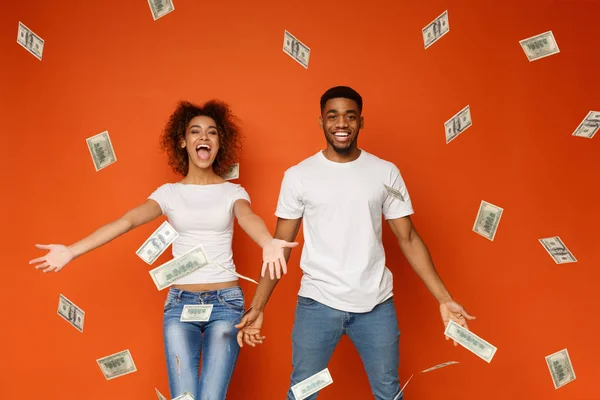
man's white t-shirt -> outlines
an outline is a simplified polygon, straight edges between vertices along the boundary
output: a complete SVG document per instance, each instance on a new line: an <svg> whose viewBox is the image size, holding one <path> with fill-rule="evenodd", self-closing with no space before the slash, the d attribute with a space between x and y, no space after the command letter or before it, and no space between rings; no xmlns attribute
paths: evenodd
<svg viewBox="0 0 600 400"><path fill-rule="evenodd" d="M183 255L198 245L202 245L211 264L197 270L175 281L174 284L193 284L227 282L237 280L233 259L232 246L234 218L233 207L236 200L243 199L250 202L250 196L241 185L226 182L219 184L204 185L173 183L167 183L156 189L148 198L157 202L168 221L179 235L172 244L172 253L174 258ZM218 267L217 262L228 270Z"/></svg>
<svg viewBox="0 0 600 400"><path fill-rule="evenodd" d="M333 308L349 312L369 312L378 304L392 296L392 274L385 264L385 256L382 240L382 215L387 219L395 219L413 214L411 200L399 170L394 164L361 150L359 157L352 162L340 163L328 160L321 151L287 170L284 174L275 215L284 219L297 219L303 217L304 244L300 263L303 273L299 295L311 298ZM404 201L389 195L385 184L401 192Z"/></svg>

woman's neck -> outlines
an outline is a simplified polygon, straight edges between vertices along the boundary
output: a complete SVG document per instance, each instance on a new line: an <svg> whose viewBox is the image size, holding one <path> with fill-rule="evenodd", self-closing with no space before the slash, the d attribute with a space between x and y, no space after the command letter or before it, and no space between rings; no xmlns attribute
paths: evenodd
<svg viewBox="0 0 600 400"><path fill-rule="evenodd" d="M213 184L217 184L225 182L223 178L215 174L212 168L205 169L193 168L188 169L188 173L180 182L185 184L208 185Z"/></svg>

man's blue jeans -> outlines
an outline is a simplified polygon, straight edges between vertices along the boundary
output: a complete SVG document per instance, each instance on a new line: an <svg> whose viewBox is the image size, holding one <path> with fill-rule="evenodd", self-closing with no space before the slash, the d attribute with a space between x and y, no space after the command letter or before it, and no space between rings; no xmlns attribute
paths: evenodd
<svg viewBox="0 0 600 400"><path fill-rule="evenodd" d="M172 399L187 391L197 400L224 400L240 349L236 339L238 330L233 326L238 322L244 311L244 296L240 286L217 290L202 292L191 292L170 288L164 305L164 341L170 392ZM181 313L185 304L212 304L213 308L208 322L180 322ZM201 373L199 378L199 360L202 358Z"/></svg>
<svg viewBox="0 0 600 400"><path fill-rule="evenodd" d="M373 395L378 400L402 400L398 373L399 361L399 331L393 298L388 299L375 307L372 311L365 313L353 313L336 310L309 298L298 296L292 339L293 344L291 384L287 396L287 400L295 400L290 388L327 367L333 352L343 334L347 334L358 351L366 371ZM317 397L317 393L305 399L312 400Z"/></svg>

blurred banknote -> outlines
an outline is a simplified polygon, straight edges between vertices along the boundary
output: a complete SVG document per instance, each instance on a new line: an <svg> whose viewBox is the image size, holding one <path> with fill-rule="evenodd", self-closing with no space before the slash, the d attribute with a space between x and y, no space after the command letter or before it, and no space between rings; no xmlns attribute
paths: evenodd
<svg viewBox="0 0 600 400"><path fill-rule="evenodd" d="M156 20L173 11L174 11L174 6L172 0L148 0L149 5L152 13L153 18L156 22Z"/></svg>
<svg viewBox="0 0 600 400"><path fill-rule="evenodd" d="M555 389L557 389L576 379L574 371L567 349L564 349L560 351L545 357L548 366L551 374Z"/></svg>
<svg viewBox="0 0 600 400"><path fill-rule="evenodd" d="M560 51L553 35L552 30L529 38L524 39L519 42L530 62L559 53Z"/></svg>
<svg viewBox="0 0 600 400"><path fill-rule="evenodd" d="M149 272L159 291L171 285L177 280L209 264L209 262L205 254L203 247L199 245L188 252L163 264Z"/></svg>
<svg viewBox="0 0 600 400"><path fill-rule="evenodd" d="M239 163L236 163L231 166L222 176L223 179L227 180L231 180L238 179L239 177Z"/></svg>
<svg viewBox="0 0 600 400"><path fill-rule="evenodd" d="M470 110L470 106L468 104L465 108L460 111L450 119L444 123L446 135L446 144L447 144L471 126L472 122Z"/></svg>
<svg viewBox="0 0 600 400"><path fill-rule="evenodd" d="M291 388L293 393L296 400L301 400L306 398L319 391L334 382L333 381L327 367L325 369L298 383Z"/></svg>
<svg viewBox="0 0 600 400"><path fill-rule="evenodd" d="M174 400L194 400L194 399L193 395L188 392L183 392L185 393L173 399Z"/></svg>
<svg viewBox="0 0 600 400"><path fill-rule="evenodd" d="M432 22L422 29L422 33L424 42L425 50L429 47L443 36L449 32L448 10L446 10Z"/></svg>
<svg viewBox="0 0 600 400"><path fill-rule="evenodd" d="M96 171L98 171L116 162L116 156L107 130L101 133L86 139L86 142L93 160Z"/></svg>
<svg viewBox="0 0 600 400"><path fill-rule="evenodd" d="M44 40L34 33L22 23L19 21L18 30L17 43L18 43L32 54L41 61L43 52L44 44Z"/></svg>
<svg viewBox="0 0 600 400"><path fill-rule="evenodd" d="M310 50L308 47L298 40L290 33L286 30L284 33L283 51L293 58L299 63L306 68L308 68L309 61L310 55Z"/></svg>
<svg viewBox="0 0 600 400"><path fill-rule="evenodd" d="M468 330L451 320L447 326L444 334L475 354L486 362L490 363L496 352L497 348Z"/></svg>
<svg viewBox="0 0 600 400"><path fill-rule="evenodd" d="M482 201L473 227L473 231L486 238L493 241L503 212L503 209L492 204Z"/></svg>
<svg viewBox="0 0 600 400"><path fill-rule="evenodd" d="M459 362L454 361L451 361L440 364L439 364L421 371L421 373L425 373L428 372L442 368L449 366L449 365L458 364Z"/></svg>
<svg viewBox="0 0 600 400"><path fill-rule="evenodd" d="M573 136L588 138L593 138L600 128L600 112L594 111L590 111L572 135Z"/></svg>
<svg viewBox="0 0 600 400"><path fill-rule="evenodd" d="M205 305L204 303L200 305L184 305L180 319L181 322L204 322L209 321L213 306L212 304Z"/></svg>
<svg viewBox="0 0 600 400"><path fill-rule="evenodd" d="M401 192L398 190L389 186L384 184L385 187L389 195L400 200L400 201L404 201L404 198Z"/></svg>
<svg viewBox="0 0 600 400"><path fill-rule="evenodd" d="M85 313L82 309L77 306L63 295L59 293L59 300L58 309L57 313L74 327L78 330L83 333L84 321Z"/></svg>
<svg viewBox="0 0 600 400"><path fill-rule="evenodd" d="M125 350L102 358L96 360L106 379L109 380L131 373L136 372L137 370L129 350Z"/></svg>
<svg viewBox="0 0 600 400"><path fill-rule="evenodd" d="M164 221L152 234L136 252L139 257L147 263L151 265L167 248L179 235L167 221Z"/></svg>
<svg viewBox="0 0 600 400"><path fill-rule="evenodd" d="M540 239L539 240L542 245L551 257L552 257L556 264L571 263L578 262L569 250L568 250L560 238L557 235L556 237L552 237Z"/></svg>
<svg viewBox="0 0 600 400"><path fill-rule="evenodd" d="M158 398L158 400L167 400L165 396L164 396L159 392L157 388L155 388L156 393Z"/></svg>

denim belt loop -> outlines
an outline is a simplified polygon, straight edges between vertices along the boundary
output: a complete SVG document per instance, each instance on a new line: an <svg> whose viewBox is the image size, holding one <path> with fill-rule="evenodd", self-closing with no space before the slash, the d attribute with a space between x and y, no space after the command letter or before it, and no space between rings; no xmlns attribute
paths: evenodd
<svg viewBox="0 0 600 400"><path fill-rule="evenodd" d="M183 293L183 291L181 290L179 290L177 296L177 301L178 303L181 302L181 297Z"/></svg>

